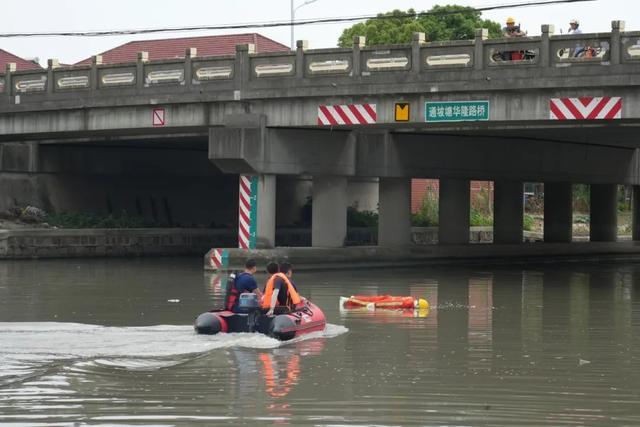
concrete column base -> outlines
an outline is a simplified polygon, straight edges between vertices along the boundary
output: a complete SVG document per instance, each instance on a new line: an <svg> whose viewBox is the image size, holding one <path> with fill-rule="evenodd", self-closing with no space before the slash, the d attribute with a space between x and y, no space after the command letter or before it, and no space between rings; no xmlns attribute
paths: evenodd
<svg viewBox="0 0 640 427"><path fill-rule="evenodd" d="M617 185L613 184L593 184L590 188L591 192L590 201L590 240L602 242L615 242L617 239Z"/></svg>
<svg viewBox="0 0 640 427"><path fill-rule="evenodd" d="M567 243L572 241L572 183L564 182L559 183L544 183L544 241L552 243Z"/></svg>
<svg viewBox="0 0 640 427"><path fill-rule="evenodd" d="M494 216L494 243L503 244L511 244L522 243L523 239L523 183L518 181L495 181Z"/></svg>
<svg viewBox="0 0 640 427"><path fill-rule="evenodd" d="M445 178L440 180L439 211L439 244L469 244L470 220L470 181L466 179L455 179Z"/></svg>
<svg viewBox="0 0 640 427"><path fill-rule="evenodd" d="M379 203L378 246L402 246L411 244L411 180L402 178L380 178L379 185Z"/></svg>
<svg viewBox="0 0 640 427"><path fill-rule="evenodd" d="M312 247L343 247L346 238L347 230L347 178L343 177L314 177L313 185L312 230Z"/></svg>

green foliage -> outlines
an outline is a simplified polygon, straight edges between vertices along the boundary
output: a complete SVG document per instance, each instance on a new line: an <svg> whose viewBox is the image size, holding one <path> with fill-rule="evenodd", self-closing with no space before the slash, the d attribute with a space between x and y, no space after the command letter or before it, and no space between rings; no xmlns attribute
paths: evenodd
<svg viewBox="0 0 640 427"><path fill-rule="evenodd" d="M439 203L437 191L430 187L428 187L418 213L412 214L412 225L421 227L436 226L439 224Z"/></svg>
<svg viewBox="0 0 640 427"><path fill-rule="evenodd" d="M58 213L49 213L46 217L46 222L52 226L63 228L77 228L81 229L86 228L149 228L156 227L158 225L139 217L130 216L123 212L120 216L115 216L111 214L107 215L100 215L84 212L60 212Z"/></svg>
<svg viewBox="0 0 640 427"><path fill-rule="evenodd" d="M481 28L488 28L490 38L498 38L502 36L502 30L499 23L488 20L482 20L480 12L475 12L473 8L456 5L449 5L441 6L437 5L428 11L429 15L418 15L413 8L405 12L397 9L390 12L378 14L378 17L389 17L385 19L372 19L365 22L356 24L344 30L338 41L339 47L352 47L354 36L365 36L367 45L383 45L409 43L414 32L424 32L428 41L466 40L475 38L475 30Z"/></svg>
<svg viewBox="0 0 640 427"><path fill-rule="evenodd" d="M523 219L523 229L526 231L532 231L534 227L535 221L534 217L533 216L528 214L524 214Z"/></svg>
<svg viewBox="0 0 640 427"><path fill-rule="evenodd" d="M470 226L493 226L493 216L491 215L476 209L472 207L470 210Z"/></svg>
<svg viewBox="0 0 640 427"><path fill-rule="evenodd" d="M347 214L347 225L350 227L377 227L378 223L378 213L371 211L359 211L354 207L348 207Z"/></svg>
<svg viewBox="0 0 640 427"><path fill-rule="evenodd" d="M620 185L622 186L618 186L618 193L617 197L618 203L618 212L627 212L632 210L631 204L632 200L632 192L630 187L624 186Z"/></svg>
<svg viewBox="0 0 640 427"><path fill-rule="evenodd" d="M573 218L573 222L577 224L589 224L590 222L590 215L576 214Z"/></svg>
<svg viewBox="0 0 640 427"><path fill-rule="evenodd" d="M590 186L585 184L575 184L573 187L573 212L588 213L590 210Z"/></svg>

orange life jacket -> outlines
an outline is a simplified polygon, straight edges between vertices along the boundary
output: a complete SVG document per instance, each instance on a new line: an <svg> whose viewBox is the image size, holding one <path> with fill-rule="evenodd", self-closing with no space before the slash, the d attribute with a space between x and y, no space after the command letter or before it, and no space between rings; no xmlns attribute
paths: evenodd
<svg viewBox="0 0 640 427"><path fill-rule="evenodd" d="M270 308L271 300L273 294L274 288L275 279L278 278L282 280L286 284L287 288L287 304L288 306L300 304L302 300L294 287L286 275L282 273L276 273L271 276L266 285L262 302L262 308Z"/></svg>

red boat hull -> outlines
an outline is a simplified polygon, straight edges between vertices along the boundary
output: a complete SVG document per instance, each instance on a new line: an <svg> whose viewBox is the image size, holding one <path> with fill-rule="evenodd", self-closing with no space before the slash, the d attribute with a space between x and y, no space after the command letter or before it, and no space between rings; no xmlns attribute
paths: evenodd
<svg viewBox="0 0 640 427"><path fill-rule="evenodd" d="M325 329L326 321L324 314L321 309L309 301L305 301L303 305L297 310L271 316L267 316L260 310L250 313L234 313L226 310L203 313L196 320L194 326L197 333L213 335L219 333L256 332L265 334L280 340L288 340Z"/></svg>

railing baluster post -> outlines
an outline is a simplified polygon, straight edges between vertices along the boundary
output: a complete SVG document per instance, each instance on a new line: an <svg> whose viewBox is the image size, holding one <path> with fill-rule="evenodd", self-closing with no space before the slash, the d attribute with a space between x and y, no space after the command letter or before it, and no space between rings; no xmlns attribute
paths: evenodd
<svg viewBox="0 0 640 427"><path fill-rule="evenodd" d="M555 30L555 26L546 24L541 26L541 30L540 65L545 68L549 67L550 63L551 54L550 47L550 37L554 34Z"/></svg>
<svg viewBox="0 0 640 427"><path fill-rule="evenodd" d="M304 78L306 72L305 67L305 63L304 52L308 47L308 40L296 40L296 78Z"/></svg>
<svg viewBox="0 0 640 427"><path fill-rule="evenodd" d="M352 70L353 76L360 76L362 72L361 65L361 49L365 46L366 42L366 38L363 36L355 36L353 44L353 57L352 62L353 60Z"/></svg>
<svg viewBox="0 0 640 427"><path fill-rule="evenodd" d="M90 85L91 91L96 91L100 87L99 82L99 77L98 68L102 63L103 60L102 55L95 55L91 57Z"/></svg>
<svg viewBox="0 0 640 427"><path fill-rule="evenodd" d="M625 31L625 21L619 21L612 21L612 25L610 53L610 63L613 65L619 65L622 61L622 46L621 33Z"/></svg>
<svg viewBox="0 0 640 427"><path fill-rule="evenodd" d="M235 85L236 89L234 93L234 100L238 101L242 99L242 94L249 82L252 70L250 69L251 65L250 56L248 55L255 53L255 45L250 43L251 44L242 44L236 45L236 55L234 68L235 78Z"/></svg>
<svg viewBox="0 0 640 427"><path fill-rule="evenodd" d="M148 57L148 52L142 51L143 52L138 52L137 56L136 75L136 87L139 89L143 89L145 84L145 77L144 68L145 64L148 60L149 56Z"/></svg>
<svg viewBox="0 0 640 427"><path fill-rule="evenodd" d="M193 58L197 56L197 48L190 47L192 48L186 48L185 53L184 72L184 76L185 86L189 88L192 86L193 62Z"/></svg>
<svg viewBox="0 0 640 427"><path fill-rule="evenodd" d="M59 68L59 63L58 59L52 58L53 59L48 59L47 64L47 71L46 92L51 95L54 91L55 87L54 73L54 69Z"/></svg>
<svg viewBox="0 0 640 427"><path fill-rule="evenodd" d="M414 74L419 74L422 70L423 65L421 55L421 48L424 44L426 39L425 33L421 32L414 32L412 36L412 48L411 69Z"/></svg>
<svg viewBox="0 0 640 427"><path fill-rule="evenodd" d="M5 88L4 90L7 97L12 97L14 92L13 87L12 75L16 70L16 63L11 62L6 64L5 71Z"/></svg>
<svg viewBox="0 0 640 427"><path fill-rule="evenodd" d="M484 64L485 60L484 55L484 41L488 39L488 29L476 29L475 36L474 62L474 67L476 70L480 70L484 69Z"/></svg>

